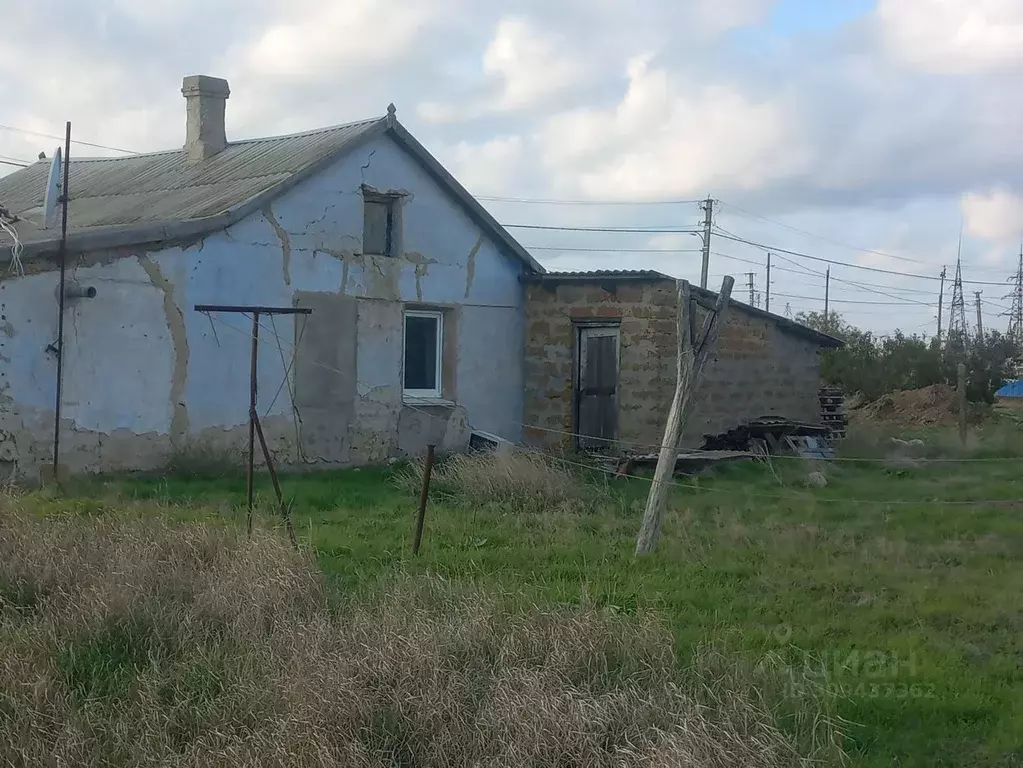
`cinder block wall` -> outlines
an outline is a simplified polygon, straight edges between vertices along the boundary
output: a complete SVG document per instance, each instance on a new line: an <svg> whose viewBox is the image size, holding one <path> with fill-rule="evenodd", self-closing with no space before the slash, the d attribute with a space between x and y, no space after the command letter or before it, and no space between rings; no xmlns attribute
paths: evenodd
<svg viewBox="0 0 1023 768"><path fill-rule="evenodd" d="M526 295L525 390L525 441L536 446L572 448L574 431L573 380L576 341L573 319L610 317L620 320L619 431L622 448L653 451L660 442L675 383L676 331L676 290L674 281L602 281L527 285ZM812 422L819 422L819 347L813 342L782 330L774 323L743 312L741 305L733 304L728 320L719 337L716 357L706 367L682 443L690 447L701 445L704 434L723 431L749 419L772 414ZM704 312L700 310L698 322L702 323Z"/></svg>

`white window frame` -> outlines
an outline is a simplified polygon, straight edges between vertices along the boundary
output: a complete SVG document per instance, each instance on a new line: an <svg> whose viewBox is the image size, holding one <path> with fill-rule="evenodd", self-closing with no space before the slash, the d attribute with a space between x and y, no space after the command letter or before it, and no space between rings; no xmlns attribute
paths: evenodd
<svg viewBox="0 0 1023 768"><path fill-rule="evenodd" d="M405 310L403 319L402 356L402 376L403 396L411 398L442 399L443 375L442 363L443 359L444 335L444 312L432 310ZM407 347L407 321L409 317L431 318L437 320L436 359L436 387L432 389L411 389L405 388L405 375L404 364Z"/></svg>

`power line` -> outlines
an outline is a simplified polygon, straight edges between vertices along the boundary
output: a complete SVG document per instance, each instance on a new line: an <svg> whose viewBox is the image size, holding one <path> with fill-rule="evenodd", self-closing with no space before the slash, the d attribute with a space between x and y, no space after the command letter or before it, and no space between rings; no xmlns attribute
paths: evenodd
<svg viewBox="0 0 1023 768"><path fill-rule="evenodd" d="M914 302L908 302L900 301L886 302L859 300L836 299L832 298L829 303L835 303L886 306L913 306L920 303ZM776 296L813 301L819 301L820 297L812 297L780 293L775 293ZM932 305L923 305L926 306L934 306Z"/></svg>
<svg viewBox="0 0 1023 768"><path fill-rule="evenodd" d="M634 227L589 227L567 226L520 224L502 224L504 228L539 230L570 231L632 233L639 234L678 233L699 234L699 230L664 227L652 227L648 228Z"/></svg>
<svg viewBox="0 0 1023 768"><path fill-rule="evenodd" d="M927 262L880 251L853 246L785 223L744 209L731 203L719 201L723 205L732 209L741 214L767 222L785 228L802 235L817 239L836 246L859 252L871 254L902 261L919 264L930 264Z"/></svg>
<svg viewBox="0 0 1023 768"><path fill-rule="evenodd" d="M721 232L715 233L720 237L752 246L773 254L782 253L823 263L878 273L931 281L940 281L939 277L898 271L840 261L812 255L761 243ZM962 280L963 284L1004 286L1004 282L980 281Z"/></svg>
<svg viewBox="0 0 1023 768"><path fill-rule="evenodd" d="M4 130L58 140L64 140L64 137L49 134L8 125L4 125L0 124L0 130ZM137 152L116 147L72 139L72 143L107 150L120 152L128 154L138 154Z"/></svg>
<svg viewBox="0 0 1023 768"><path fill-rule="evenodd" d="M18 161L13 161L4 159L0 159L0 164L24 168L29 166L29 163L26 163Z"/></svg>
<svg viewBox="0 0 1023 768"><path fill-rule="evenodd" d="M730 208L741 214L779 226L794 232L839 247L858 252L875 255L900 261L930 266L931 262L898 255L886 252L852 245L817 233L811 232L747 210L733 204L718 200L720 204ZM999 270L979 268L968 265L971 270L986 272L995 272Z"/></svg>
<svg viewBox="0 0 1023 768"><path fill-rule="evenodd" d="M583 252L632 253L700 253L701 249L645 248L613 248L579 247L537 246L524 246L527 250L550 251Z"/></svg>
<svg viewBox="0 0 1023 768"><path fill-rule="evenodd" d="M834 277L830 278L838 282L856 287L867 292L872 293L894 299L899 299L909 304L916 304L924 306L933 307L932 304L914 300L907 297L896 296L879 289L885 289L892 290L897 292L902 291L918 293L924 293L930 295L931 291L922 291L915 289L903 289L896 287L876 284L856 282ZM810 269L810 273L820 277L825 277L825 274ZM780 258L787 262L796 264L796 262L779 255Z"/></svg>
<svg viewBox="0 0 1023 768"><path fill-rule="evenodd" d="M504 197L497 195L480 194L475 199L491 202L523 202L523 204L542 206L682 206L695 205L703 200L578 200L554 199L547 197Z"/></svg>

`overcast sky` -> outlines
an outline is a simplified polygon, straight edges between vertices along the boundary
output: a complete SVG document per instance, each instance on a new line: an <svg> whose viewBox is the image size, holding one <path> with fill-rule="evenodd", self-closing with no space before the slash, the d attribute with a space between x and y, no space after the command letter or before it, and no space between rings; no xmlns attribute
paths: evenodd
<svg viewBox="0 0 1023 768"><path fill-rule="evenodd" d="M4 40L0 50L0 159L31 160L58 142L26 131L58 135L69 118L77 139L138 152L181 146L185 132L181 76L198 73L227 77L233 91L227 107L228 139L304 130L384 114L390 101L407 127L505 224L692 230L703 218L695 199L718 198L711 267L712 287L728 272L745 298L748 270L763 295L766 251L729 236L832 261L832 306L852 322L879 332L933 330L941 265L953 273L961 225L969 322L975 323L974 291L981 289L986 326L1005 328L1007 277L1017 269L1023 220L1023 0L290 0L89 0L1 0ZM512 232L548 269L651 268L698 280L700 239L690 233L626 233L512 228ZM825 262L780 253L772 262L772 311L822 309ZM487 199L495 197L588 202L590 204L538 203ZM924 276L912 277L867 271L853 265ZM73 153L115 154L76 145Z"/></svg>

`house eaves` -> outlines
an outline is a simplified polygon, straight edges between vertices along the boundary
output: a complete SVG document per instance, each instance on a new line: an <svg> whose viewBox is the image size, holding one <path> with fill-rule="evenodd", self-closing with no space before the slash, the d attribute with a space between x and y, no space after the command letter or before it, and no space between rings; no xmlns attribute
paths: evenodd
<svg viewBox="0 0 1023 768"><path fill-rule="evenodd" d="M142 168L136 178L147 193L164 192L190 211L204 211L202 215L130 222L131 211L118 212L118 202L131 197L131 180L119 180L121 185L105 197L104 183L110 185L117 173L96 173L90 197L90 212L100 220L121 217L125 224L74 226L75 180L71 183L72 219L67 239L67 251L80 252L191 239L231 226L375 138L386 134L421 166L479 227L511 256L521 261L528 272L541 273L545 270L421 144L390 114L378 119L284 137L273 137L233 143L221 154L210 159L210 174L193 179L183 178L185 171L194 176L197 171L173 166L182 151L164 152L141 156L81 160L77 163L103 163L116 169L119 164L148 159L150 168ZM18 229L24 246L23 259L55 253L59 249L60 231L40 229L34 222L37 202L32 200L13 212L19 215ZM335 142L326 144L320 155L292 171L276 143L302 141L303 137L321 137L335 132ZM5 192L24 199L26 183L41 202L43 187L40 170L32 166L0 180L0 203L5 202ZM221 165L245 163L244 178L217 177L212 167L219 161ZM202 207L223 198L228 206L208 213ZM317 150L300 145L289 150L294 157ZM244 152L252 157L233 161L231 152ZM226 189L212 192L218 182ZM266 186L258 189L261 180L270 180ZM11 243L0 241L0 247Z"/></svg>

